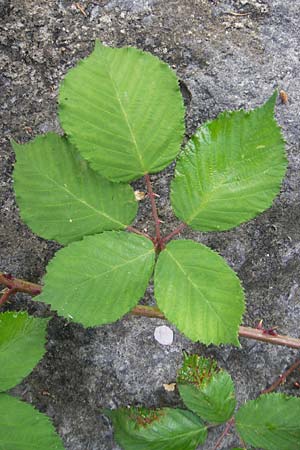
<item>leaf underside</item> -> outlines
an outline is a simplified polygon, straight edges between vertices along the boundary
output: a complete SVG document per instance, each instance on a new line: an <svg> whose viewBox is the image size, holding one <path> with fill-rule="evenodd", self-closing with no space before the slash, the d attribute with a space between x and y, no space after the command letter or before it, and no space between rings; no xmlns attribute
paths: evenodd
<svg viewBox="0 0 300 450"><path fill-rule="evenodd" d="M179 393L186 407L195 413L204 420L213 423L222 423L228 421L231 417L234 411L236 403L235 399L233 382L229 374L223 370L214 375L206 386L200 387L194 384L178 384Z"/></svg>
<svg viewBox="0 0 300 450"><path fill-rule="evenodd" d="M68 72L60 88L59 103L59 114L62 125L67 134L84 158L88 160L93 168L104 176L114 181L128 181L139 178L145 174L160 171L174 159L179 151L184 132L184 107L176 76L168 65L152 55L133 48L108 48L97 42L92 54Z"/></svg>
<svg viewBox="0 0 300 450"><path fill-rule="evenodd" d="M215 120L207 123L200 127L188 143L184 151L179 157L176 168L176 174L171 186L171 201L176 215L192 228L201 231L214 231L227 230L255 217L259 213L270 207L275 197L279 192L281 183L285 173L287 164L284 149L284 142L279 128L274 118L274 107L276 99L276 92L262 107L249 112L244 111L224 112Z"/></svg>
<svg viewBox="0 0 300 450"><path fill-rule="evenodd" d="M236 427L243 440L250 445L268 450L300 450L300 398L292 397L288 397L282 394L274 393L260 396L258 399L248 402L240 408L236 415Z"/></svg>
<svg viewBox="0 0 300 450"><path fill-rule="evenodd" d="M6 312L0 314L0 391L4 391L13 387L17 384L26 376L30 373L45 353L46 330L48 319L43 319L31 317L25 312Z"/></svg>
<svg viewBox="0 0 300 450"><path fill-rule="evenodd" d="M200 341L206 344L212 343L216 345L228 343L238 345L238 329L244 309L244 296L240 281L234 271L230 268L222 257L204 245L188 240L177 240L168 244L165 250L161 252L156 266L154 282L155 294L158 306L168 319L177 326L177 328L193 341Z"/></svg>
<svg viewBox="0 0 300 450"><path fill-rule="evenodd" d="M49 263L44 281L45 285L42 294L34 298L40 301L51 304L52 308L61 315L81 323L85 326L94 326L114 322L132 309L143 295L152 273L155 253L153 244L150 240L132 233L110 231L98 235L85 237L82 241L72 243L67 247L57 252L53 260Z"/></svg>
<svg viewBox="0 0 300 450"><path fill-rule="evenodd" d="M32 406L6 394L0 394L0 448L4 450L63 450L64 448L61 441L48 417L35 409Z"/></svg>
<svg viewBox="0 0 300 450"><path fill-rule="evenodd" d="M17 159L14 172L14 187L22 219L30 226L33 231L44 238L56 240L64 244L80 239L85 235L98 233L105 230L123 229L132 221L136 214L137 207L132 188L128 185L111 183L93 171L81 157L72 145L64 138L51 132L24 145L13 144Z"/></svg>
<svg viewBox="0 0 300 450"><path fill-rule="evenodd" d="M204 443L207 435L207 431L201 420L195 415L188 411L178 409L164 408L157 410L158 418L150 423L142 425L137 425L137 422L131 418L131 409L122 409L104 412L109 416L113 423L115 432L114 436L119 445L125 450L195 450L198 445Z"/></svg>

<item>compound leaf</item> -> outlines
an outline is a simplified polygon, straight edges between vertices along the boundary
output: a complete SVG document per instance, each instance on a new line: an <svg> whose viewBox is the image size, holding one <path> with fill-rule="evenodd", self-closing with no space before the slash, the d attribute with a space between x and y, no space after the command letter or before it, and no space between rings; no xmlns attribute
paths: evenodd
<svg viewBox="0 0 300 450"><path fill-rule="evenodd" d="M244 296L240 281L234 271L229 267L224 259L206 246L190 240L177 240L168 244L159 256L155 272L154 287L158 306L168 319L177 326L177 328L193 341L200 341L206 344L212 343L216 345L228 343L239 345L237 337L238 329L244 309Z"/></svg>
<svg viewBox="0 0 300 450"><path fill-rule="evenodd" d="M64 129L83 157L89 161L92 167L106 177L114 181L127 181L139 178L145 174L160 171L174 159L179 151L184 132L184 107L176 76L167 64L150 54L134 48L108 48L97 42L92 54L68 72L60 88L59 105L60 120Z"/></svg>
<svg viewBox="0 0 300 450"><path fill-rule="evenodd" d="M93 171L81 157L72 145L64 138L51 132L24 145L13 144L16 154L17 160L14 173L14 186L17 200L22 218L31 228L35 232L46 239L54 239L63 244L78 240L85 235L98 233L105 230L124 229L133 219L137 211L137 207L132 188L128 185L111 183Z"/></svg>
<svg viewBox="0 0 300 450"><path fill-rule="evenodd" d="M252 446L268 450L300 450L300 398L290 397L277 393L262 395L255 400L249 401L238 410L235 421L237 430L245 442Z"/></svg>
<svg viewBox="0 0 300 450"><path fill-rule="evenodd" d="M94 326L115 321L132 309L143 295L149 281L153 268L155 251L152 242L148 239L131 233L110 231L97 235L85 237L82 241L75 242L57 252L55 257L50 261L44 281L45 285L41 294L36 299L50 304L61 315L81 323L85 326Z"/></svg>
<svg viewBox="0 0 300 450"><path fill-rule="evenodd" d="M0 314L0 391L4 391L13 387L21 381L26 376L30 373L45 353L46 330L48 319L43 319L31 317L25 312L6 312Z"/></svg>
<svg viewBox="0 0 300 450"><path fill-rule="evenodd" d="M205 231L226 230L234 227L254 217L259 213L270 207L275 197L279 192L281 183L286 169L286 159L284 149L284 142L279 128L274 118L274 107L276 99L276 92L262 107L249 112L244 111L224 112L215 120L202 125L188 143L185 150L179 158L176 168L176 175L171 188L171 199L175 214L193 229Z"/></svg>
<svg viewBox="0 0 300 450"><path fill-rule="evenodd" d="M188 411L178 409L164 408L156 410L148 410L144 408L121 408L123 409L109 411L105 410L105 414L110 417L113 423L115 431L114 436L119 445L126 450L195 450L198 445L204 443L207 435L207 430L200 418Z"/></svg>
<svg viewBox="0 0 300 450"><path fill-rule="evenodd" d="M228 421L232 416L236 405L233 382L229 374L225 371L217 368L216 363L210 359L195 355L185 355L185 359L182 367L178 374L177 383L180 395L186 407L195 413L204 420L213 423L222 423Z"/></svg>
<svg viewBox="0 0 300 450"><path fill-rule="evenodd" d="M56 433L54 428L48 417L38 411L30 405L23 402L15 398L5 394L0 394L0 448L7 450L64 450L60 437Z"/></svg>

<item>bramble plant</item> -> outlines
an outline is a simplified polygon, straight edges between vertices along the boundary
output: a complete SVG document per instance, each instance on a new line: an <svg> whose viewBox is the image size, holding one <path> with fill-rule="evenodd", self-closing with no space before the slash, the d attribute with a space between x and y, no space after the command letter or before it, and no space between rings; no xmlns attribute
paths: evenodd
<svg viewBox="0 0 300 450"><path fill-rule="evenodd" d="M179 371L177 379L177 385L183 403L190 411L181 409L163 408L155 410L151 409L130 407L103 411L111 419L115 429L115 439L124 450L194 450L206 441L208 429L226 422L226 426L213 450L218 449L231 427L235 426L240 437L243 448L247 445L268 450L300 450L300 426L299 422L300 408L300 398L289 397L285 395L272 393L259 396L256 400L248 401L234 414L236 404L234 386L230 375L224 370L219 369L215 361L196 355L185 355L182 367Z"/></svg>
<svg viewBox="0 0 300 450"><path fill-rule="evenodd" d="M5 312L0 314L0 409L1 413L0 428L0 448L7 450L32 450L33 447L45 450L63 450L63 445L48 417L41 413L31 406L7 394L6 391L12 388L28 375L45 353L45 338L48 319L43 319L30 317L26 312Z"/></svg>
<svg viewBox="0 0 300 450"><path fill-rule="evenodd" d="M148 308L149 315L164 316L190 339L208 344L239 344L238 333L245 306L244 295L240 280L222 257L204 245L185 239L171 240L187 227L201 231L219 231L231 229L248 220L270 207L279 190L286 168L283 136L274 118L276 91L263 106L251 111L224 112L217 119L201 125L179 154L184 134L184 108L177 78L168 65L151 55L134 48L111 49L96 43L94 52L66 75L59 93L59 117L65 136L49 133L23 145L12 143L16 153L14 186L21 216L34 232L47 239L53 239L67 247L60 249L48 266L43 288L0 272L0 283L7 287L0 300L0 306L16 291L28 292L40 301L50 304L60 315L89 327L114 322L128 312L134 311L152 276L158 309ZM299 427L292 409L299 415L299 400L273 394L248 403L234 416L235 402L233 385L229 375L212 362L196 356L187 357L178 378L178 388L183 401L191 411L167 408L159 410L125 409L107 412L115 425L117 441L126 449L172 450L193 449L206 440L207 428L203 421L216 424L227 422L227 428L235 424L242 439L249 444L272 450L280 449L276 443L282 442L281 450L299 450ZM171 203L176 216L183 222L168 235L163 235L150 176L168 166L177 156L176 171L171 186ZM138 203L129 182L144 176L155 228L155 236L150 235L131 226L138 209ZM1 389L6 390L26 375L43 354L37 351L39 355L29 361L21 375L5 372L10 382ZM13 361L7 352L12 350L4 331L0 355ZM299 339L278 339L278 343L300 348ZM0 398L5 408L16 400L1 393ZM42 448L61 449L60 442L48 442ZM4 439L0 424L0 447L13 448ZM25 406L17 404L11 410L18 420L18 409ZM25 336L30 328L24 325L20 333ZM0 320L11 322L11 313ZM24 410L23 422L31 423ZM13 416L10 423L16 428L16 420ZM25 321L38 321L21 315ZM145 315L148 307L142 306Z"/></svg>
<svg viewBox="0 0 300 450"><path fill-rule="evenodd" d="M249 112L239 111L222 113L218 118L199 127L178 157L174 179L171 186L171 201L175 214L184 222L168 236L162 236L159 217L149 174L162 170L178 155L184 132L184 107L177 79L169 66L152 55L133 48L112 49L96 43L94 52L66 75L59 93L59 117L66 136L49 133L24 145L13 144L16 154L14 185L21 216L34 232L47 239L53 239L67 246L59 251L47 267L43 290L37 299L50 304L61 315L89 327L114 322L134 308L142 296L154 272L154 289L158 307L171 322L190 339L208 344L238 344L238 331L244 309L244 293L239 279L223 258L204 245L185 239L169 241L187 226L199 231L218 231L231 229L268 208L279 191L286 167L283 137L274 118L275 92L262 107ZM154 237L129 226L137 213L137 201L128 182L144 176L151 203L156 232Z"/></svg>

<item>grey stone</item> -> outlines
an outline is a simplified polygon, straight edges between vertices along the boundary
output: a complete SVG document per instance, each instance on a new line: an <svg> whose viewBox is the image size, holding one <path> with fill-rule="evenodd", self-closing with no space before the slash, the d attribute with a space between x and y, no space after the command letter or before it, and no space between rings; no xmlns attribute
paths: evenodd
<svg viewBox="0 0 300 450"><path fill-rule="evenodd" d="M56 102L59 83L68 69L91 51L95 38L111 46L133 45L151 52L169 63L180 77L187 107L187 135L191 134L201 122L214 118L224 109L252 108L262 104L276 88L284 89L290 97L287 104L277 103L276 115L285 135L289 160L289 169L280 194L270 209L255 219L229 232L205 234L187 231L181 235L209 245L223 255L242 279L247 298L247 309L243 324L254 326L263 318L266 326L277 326L281 333L299 336L300 292L300 210L299 103L300 99L299 2L282 0L264 1L186 0L158 1L80 1L84 14L70 1L39 0L0 1L1 131L0 164L0 269L38 283L45 272L46 265L59 246L35 236L21 220L15 201L11 176L14 156L9 142L11 138L23 143L48 130L59 131ZM191 343L174 328L174 343L169 347L162 347L153 339L154 327L164 324L162 320L139 318L128 316L114 324L87 330L76 324L69 324L55 315L49 324L47 354L30 376L15 389L13 393L31 402L51 417L68 450L116 450L109 421L101 414L101 408L131 404L151 406L181 405L177 393L163 390L163 384L173 382L182 358L182 349L214 355L222 367L227 368L235 380L239 404L255 396L281 373L296 356L296 351L241 339L241 348L204 346ZM168 199L168 186L174 170L172 166L153 178L155 189L160 195L159 210L166 234L179 222L174 218ZM31 313L45 315L50 310L19 294L15 302L5 307L28 308ZM135 226L153 230L148 202L142 202ZM294 374L280 390L296 396L300 393L293 388ZM223 450L239 445L236 436L231 433L224 442ZM204 448L211 448L221 430L215 430ZM150 286L143 302L154 303L153 290ZM134 184L136 189L143 190L145 185L141 181Z"/></svg>

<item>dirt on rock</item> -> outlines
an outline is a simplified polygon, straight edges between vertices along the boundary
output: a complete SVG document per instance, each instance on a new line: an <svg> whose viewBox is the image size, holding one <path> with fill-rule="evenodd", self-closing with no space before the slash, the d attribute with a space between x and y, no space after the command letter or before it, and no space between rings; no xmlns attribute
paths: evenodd
<svg viewBox="0 0 300 450"><path fill-rule="evenodd" d="M185 231L183 235L208 245L219 252L237 272L242 281L247 296L247 311L244 317L244 325L255 326L262 318L266 327L277 326L280 333L299 337L300 299L300 156L299 148L300 62L300 4L291 0L109 0L75 2L64 0L0 0L0 97L1 131L0 164L0 270L34 282L40 282L47 264L59 246L34 235L20 218L13 191L12 176L14 156L10 141L26 142L38 134L60 130L57 114L57 97L59 84L67 70L92 51L95 39L111 46L134 46L150 52L166 61L178 74L187 109L186 119L187 137L205 120L214 118L225 109L252 108L264 103L275 89L284 89L290 98L287 103L277 102L276 115L286 139L289 167L280 195L271 208L254 220L228 232L204 233ZM102 409L129 405L161 406L180 405L177 392L166 392L162 384L173 382L181 362L183 349L213 355L234 377L239 403L255 397L296 358L297 351L241 339L241 348L204 346L192 343L172 327L175 336L173 345L162 347L153 337L155 327L163 324L163 320L140 318L128 315L115 324L89 329L54 316L49 323L46 355L27 379L14 389L13 393L32 403L52 418L67 450L115 450L119 448L113 440L113 431L107 418L100 413ZM166 234L178 224L170 207L168 186L174 172L172 166L153 177L155 191L160 194L159 209ZM28 308L30 312L42 316L50 313L48 309L19 294L10 308ZM148 202L142 202L135 226L151 230ZM296 374L280 390L299 397L299 392L293 386ZM224 442L223 450L240 445L237 437L231 433ZM219 430L212 432L204 449L212 448L218 434ZM149 287L144 301L153 303L153 289ZM135 187L144 188L142 182L136 182Z"/></svg>

